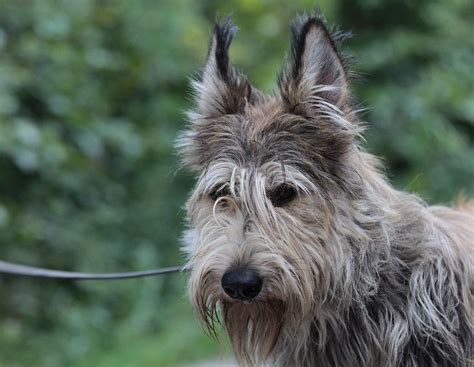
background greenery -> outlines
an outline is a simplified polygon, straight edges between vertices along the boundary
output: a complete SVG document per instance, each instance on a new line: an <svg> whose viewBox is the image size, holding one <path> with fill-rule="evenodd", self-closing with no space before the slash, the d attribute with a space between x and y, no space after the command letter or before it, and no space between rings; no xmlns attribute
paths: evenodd
<svg viewBox="0 0 474 367"><path fill-rule="evenodd" d="M180 264L179 235L183 225L182 207L193 180L186 172L178 172L172 143L184 123L183 111L191 106L188 90L188 77L194 75L204 60L215 14L225 15L232 12L241 29L230 51L236 64L245 70L257 86L270 92L288 46L288 23L297 11L312 9L314 1L258 1L176 0L172 1L0 0L0 258L55 268L88 271L117 271ZM469 0L324 0L318 3L330 22L355 33L344 49L356 57L355 70L364 78L353 86L363 105L370 107L363 117L369 124L367 148L383 157L396 187L422 193L428 201L450 202L460 191L474 195L474 73L473 2ZM0 366L171 366L214 355L219 348L197 326L185 296L185 275L173 275L159 278L102 283L98 282L74 283L32 280L0 276Z"/></svg>

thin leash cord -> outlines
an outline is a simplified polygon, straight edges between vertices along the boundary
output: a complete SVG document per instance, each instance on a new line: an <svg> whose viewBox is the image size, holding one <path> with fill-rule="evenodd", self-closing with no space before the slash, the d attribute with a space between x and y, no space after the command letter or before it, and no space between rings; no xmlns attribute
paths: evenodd
<svg viewBox="0 0 474 367"><path fill-rule="evenodd" d="M136 278L161 275L187 271L187 268L180 266L167 267L143 271L127 272L103 273L95 273L73 272L40 268L13 263L0 260L0 273L29 277L71 280L114 280Z"/></svg>

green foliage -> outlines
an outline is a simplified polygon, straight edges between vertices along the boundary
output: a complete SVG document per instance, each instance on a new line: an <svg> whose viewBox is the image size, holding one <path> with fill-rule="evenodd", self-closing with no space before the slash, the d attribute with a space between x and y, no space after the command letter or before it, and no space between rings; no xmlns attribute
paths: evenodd
<svg viewBox="0 0 474 367"><path fill-rule="evenodd" d="M177 132L184 127L183 111L191 106L187 79L195 74L204 60L214 16L232 13L241 30L231 48L231 56L257 86L270 92L288 46L288 23L297 11L312 9L313 1L204 1L176 0L172 2L73 0L26 1L28 5L0 0L0 258L55 268L88 271L112 271L149 268L180 263L179 236L183 226L182 206L193 181L189 175L179 171L173 145ZM431 201L450 201L461 190L474 195L474 42L471 34L474 11L471 1L326 0L318 3L331 22L356 33L346 47L358 60L355 68L367 81L353 84L357 95L369 109L363 116L368 123L368 149L384 157L397 186L422 193ZM176 276L109 283L44 282L0 276L0 365L19 366L109 365L114 366L144 354L141 365L176 365L181 360L206 356L213 349L203 338L184 301L185 277Z"/></svg>
<svg viewBox="0 0 474 367"><path fill-rule="evenodd" d="M472 2L459 0L450 2L440 1L425 1L417 2L344 0L339 3L341 23L356 31L357 36L351 43L352 50L359 60L357 68L367 80L366 84L358 85L357 95L371 108L366 117L370 122L367 137L373 151L383 156L388 164L390 175L400 188L420 192L431 202L453 200L462 189L466 194L474 194L474 75L471 68L474 63L474 40L472 36L472 23L474 19L474 6Z"/></svg>

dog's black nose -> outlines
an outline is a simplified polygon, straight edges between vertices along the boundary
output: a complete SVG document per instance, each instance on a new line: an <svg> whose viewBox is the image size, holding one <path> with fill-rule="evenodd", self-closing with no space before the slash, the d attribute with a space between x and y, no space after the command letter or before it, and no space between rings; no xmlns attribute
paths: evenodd
<svg viewBox="0 0 474 367"><path fill-rule="evenodd" d="M235 299L244 300L250 300L256 297L260 293L262 286L262 279L253 271L245 269L237 269L226 272L223 276L221 281L222 287L227 294L231 297Z"/></svg>

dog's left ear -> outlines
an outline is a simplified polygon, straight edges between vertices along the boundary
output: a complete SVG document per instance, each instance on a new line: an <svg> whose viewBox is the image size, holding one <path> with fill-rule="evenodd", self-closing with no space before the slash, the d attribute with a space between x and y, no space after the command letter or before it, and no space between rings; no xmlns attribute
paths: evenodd
<svg viewBox="0 0 474 367"><path fill-rule="evenodd" d="M337 49L335 40L331 38L330 34L322 17L318 15L296 17L291 26L292 36L290 59L280 75L278 83L282 99L291 113L307 115L314 111L321 103L330 104L343 111L349 100L349 92L347 76L342 59Z"/></svg>
<svg viewBox="0 0 474 367"><path fill-rule="evenodd" d="M242 112L246 104L250 102L255 95L255 92L246 78L239 72L234 67L229 60L229 46L237 30L229 17L221 23L215 25L205 65L200 79L192 82L196 92L197 108L197 112L207 117L216 117L227 114L233 114Z"/></svg>

